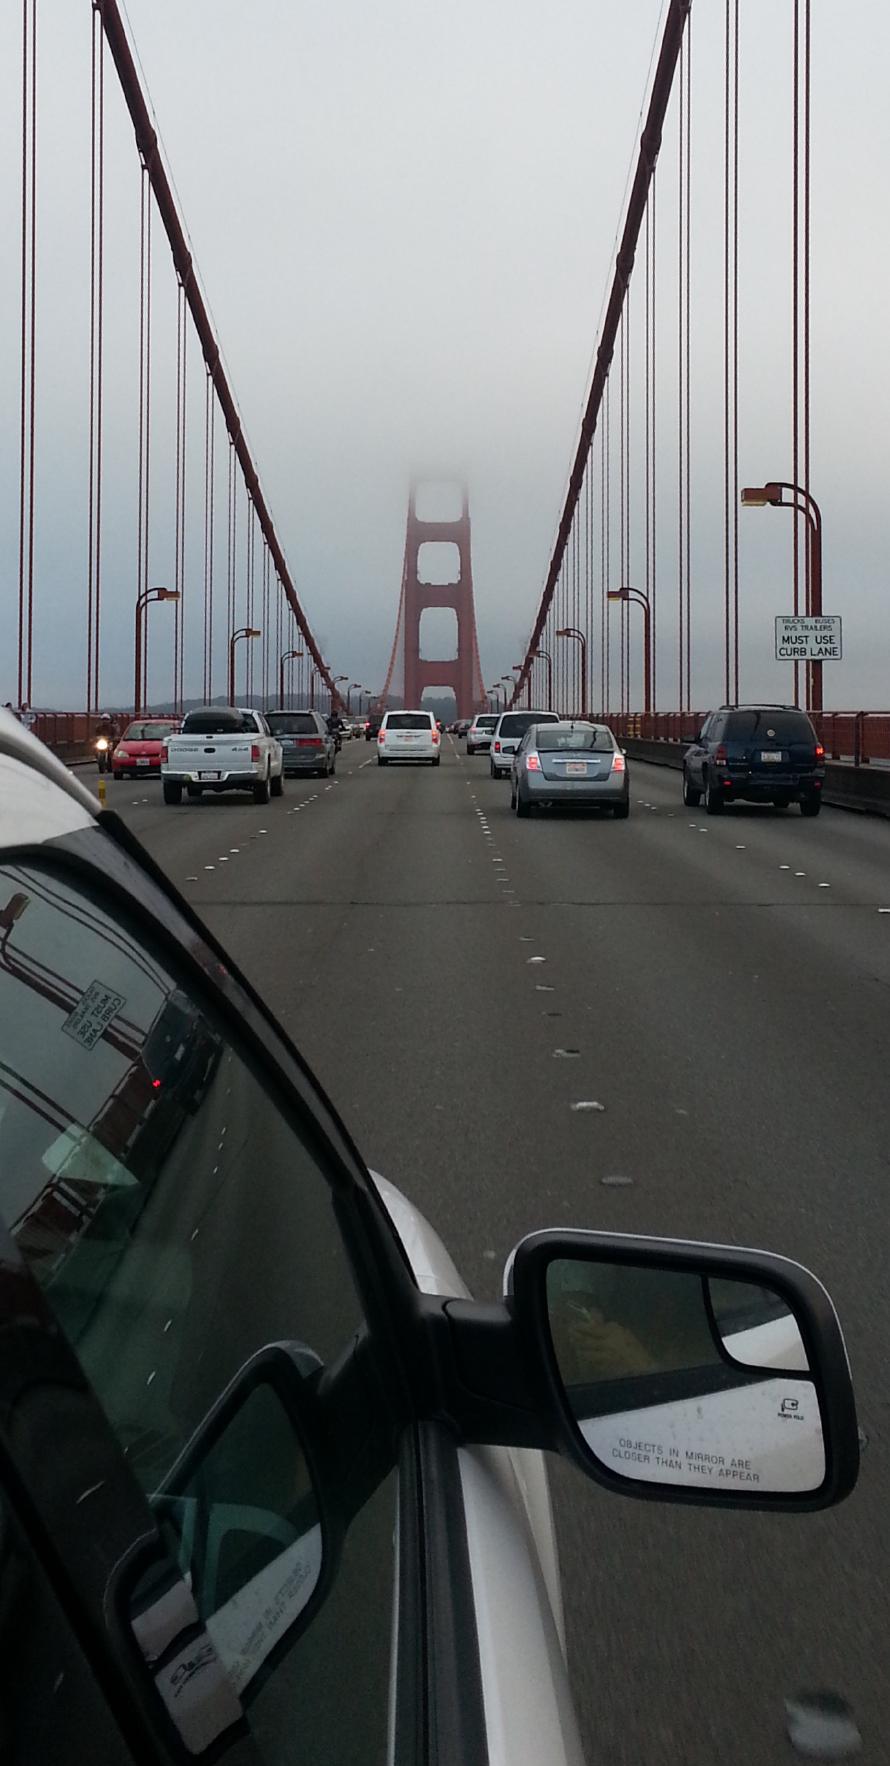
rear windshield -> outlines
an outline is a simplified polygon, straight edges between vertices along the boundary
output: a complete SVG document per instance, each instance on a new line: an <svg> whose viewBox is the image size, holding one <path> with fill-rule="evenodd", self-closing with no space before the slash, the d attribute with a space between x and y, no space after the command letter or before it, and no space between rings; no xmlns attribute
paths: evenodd
<svg viewBox="0 0 890 1766"><path fill-rule="evenodd" d="M564 729L557 726L551 728L541 727L535 740L539 751L568 750L611 752L614 748L614 742L610 731L606 728L580 728Z"/></svg>
<svg viewBox="0 0 890 1766"><path fill-rule="evenodd" d="M272 730L276 735L287 734L318 734L318 728L314 716L308 712L272 712L267 713L267 720Z"/></svg>
<svg viewBox="0 0 890 1766"><path fill-rule="evenodd" d="M475 727L480 728L493 729L498 720L496 715L480 715L475 720Z"/></svg>
<svg viewBox="0 0 890 1766"><path fill-rule="evenodd" d="M532 725L541 722L559 722L555 714L525 712L506 714L502 716L499 733L501 738L508 737L523 736Z"/></svg>
<svg viewBox="0 0 890 1766"><path fill-rule="evenodd" d="M804 713L794 710L778 710L767 708L759 708L733 712L727 719L725 740L766 745L773 743L784 746L794 743L814 744L816 739L812 725Z"/></svg>
<svg viewBox="0 0 890 1766"><path fill-rule="evenodd" d="M387 729L420 730L430 731L432 724L432 720L430 714L407 712L401 713L391 713L387 715L386 724Z"/></svg>
<svg viewBox="0 0 890 1766"><path fill-rule="evenodd" d="M178 729L178 722L163 722L133 723L127 727L123 739L135 742L140 741L160 741Z"/></svg>
<svg viewBox="0 0 890 1766"><path fill-rule="evenodd" d="M215 709L210 708L187 713L182 725L182 733L211 734L256 733L256 725L251 715L228 708Z"/></svg>

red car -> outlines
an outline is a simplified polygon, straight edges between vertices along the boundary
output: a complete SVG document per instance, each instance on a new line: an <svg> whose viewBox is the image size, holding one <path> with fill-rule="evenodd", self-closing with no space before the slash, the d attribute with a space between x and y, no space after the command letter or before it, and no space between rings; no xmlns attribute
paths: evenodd
<svg viewBox="0 0 890 1766"><path fill-rule="evenodd" d="M162 746L167 737L178 732L181 726L178 719L164 718L152 719L148 718L133 722L127 727L112 754L112 773L115 778L160 774Z"/></svg>

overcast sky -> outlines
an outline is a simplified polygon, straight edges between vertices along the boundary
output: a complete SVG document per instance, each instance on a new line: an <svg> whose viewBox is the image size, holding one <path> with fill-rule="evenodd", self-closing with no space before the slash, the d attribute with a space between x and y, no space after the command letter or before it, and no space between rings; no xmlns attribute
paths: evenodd
<svg viewBox="0 0 890 1766"><path fill-rule="evenodd" d="M410 474L456 469L469 479L478 628L486 681L510 668L534 617L571 458L660 14L660 1L422 0L265 0L129 0L129 17L190 237L274 518L312 624L334 669L379 686L393 641ZM890 702L887 585L888 334L884 314L890 121L883 82L890 49L890 9L875 0L844 9L814 0L813 323L813 484L825 517L825 610L845 614L845 662L825 671L828 704L882 706ZM80 706L85 668L90 4L85 0L40 0L37 606L34 701ZM790 476L790 0L744 0L742 41L741 246L741 481ZM696 0L694 9L693 566L695 699L703 706L722 697L722 5ZM131 132L109 63L106 232L107 392L103 699L124 699L130 690L135 561L138 173ZM674 705L676 295L675 118L672 111L659 170L659 458L660 704ZM18 263L15 249L0 262L0 619L0 699L14 695L18 493ZM787 693L787 674L771 661L773 613L790 610L790 518L772 510L742 516L743 693ZM174 295L156 227L152 581L172 579ZM0 227L16 241L19 223L19 10L0 7ZM204 377L193 349L189 402L188 691L199 689ZM152 695L168 692L169 660L159 633L153 647ZM642 503L642 413L635 392L635 502ZM634 575L641 571L640 510L634 514ZM428 649L448 640L431 622Z"/></svg>

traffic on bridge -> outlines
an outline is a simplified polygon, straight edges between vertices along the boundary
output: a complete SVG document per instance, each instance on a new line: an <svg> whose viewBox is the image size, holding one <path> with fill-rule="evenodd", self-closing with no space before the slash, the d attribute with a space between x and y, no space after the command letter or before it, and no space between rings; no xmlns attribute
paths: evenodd
<svg viewBox="0 0 890 1766"><path fill-rule="evenodd" d="M24 0L0 22L7 255L0 292L9 445L1 454L0 661L0 1517L3 1758L15 1766L143 1762L681 1766L887 1756L886 1396L890 978L890 738L882 501L864 411L887 377L878 242L864 243L890 154L879 76L890 20L864 0L860 30L805 0L787 8L637 0L609 19L575 0L484 9L273 9L262 19L201 0ZM857 323L837 332L854 244L865 276Z"/></svg>

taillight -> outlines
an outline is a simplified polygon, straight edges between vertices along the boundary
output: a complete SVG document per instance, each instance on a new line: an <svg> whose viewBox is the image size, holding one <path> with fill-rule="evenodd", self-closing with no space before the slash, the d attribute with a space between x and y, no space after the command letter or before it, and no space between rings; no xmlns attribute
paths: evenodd
<svg viewBox="0 0 890 1766"><path fill-rule="evenodd" d="M626 769L626 762L623 753L616 751L613 756L612 766L611 770L617 773L623 773Z"/></svg>
<svg viewBox="0 0 890 1766"><path fill-rule="evenodd" d="M500 752L501 748L501 744L499 740L494 742L494 748L495 752Z"/></svg>
<svg viewBox="0 0 890 1766"><path fill-rule="evenodd" d="M261 758L261 750L259 745L254 743L255 744L251 744L251 762L254 763L259 762Z"/></svg>
<svg viewBox="0 0 890 1766"><path fill-rule="evenodd" d="M820 743L815 745L815 756L816 760L824 759L825 750L823 745Z"/></svg>
<svg viewBox="0 0 890 1766"><path fill-rule="evenodd" d="M162 744L160 752L161 765L168 763L168 749L166 744Z"/></svg>
<svg viewBox="0 0 890 1766"><path fill-rule="evenodd" d="M434 745L439 743L440 737L440 733L437 729L432 732L432 738Z"/></svg>
<svg viewBox="0 0 890 1766"><path fill-rule="evenodd" d="M716 766L725 766L727 763L727 753L724 745L720 744L715 751L714 758Z"/></svg>
<svg viewBox="0 0 890 1766"><path fill-rule="evenodd" d="M537 772L542 770L540 758L535 751L529 751L526 756L526 765L527 771L533 772Z"/></svg>
<svg viewBox="0 0 890 1766"><path fill-rule="evenodd" d="M385 733L382 728L379 732L377 737L378 743L383 743L385 740Z"/></svg>

